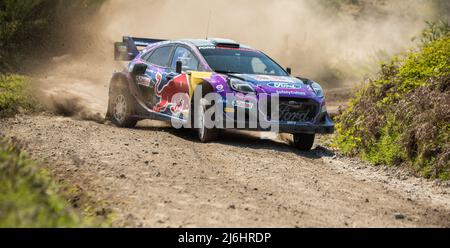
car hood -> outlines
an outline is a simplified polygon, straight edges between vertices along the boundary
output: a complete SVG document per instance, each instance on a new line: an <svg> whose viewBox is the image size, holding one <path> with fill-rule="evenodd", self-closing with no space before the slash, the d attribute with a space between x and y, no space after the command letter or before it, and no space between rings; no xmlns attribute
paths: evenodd
<svg viewBox="0 0 450 248"><path fill-rule="evenodd" d="M308 85L307 85L301 80L297 78L288 76L278 76L262 75L240 74L230 74L228 77L237 78L252 84L259 92L268 94L277 93L283 96L313 97L315 97L315 94Z"/></svg>

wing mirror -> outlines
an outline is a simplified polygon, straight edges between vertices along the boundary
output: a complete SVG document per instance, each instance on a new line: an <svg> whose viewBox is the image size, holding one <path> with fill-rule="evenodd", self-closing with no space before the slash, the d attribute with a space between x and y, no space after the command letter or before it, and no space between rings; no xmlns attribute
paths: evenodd
<svg viewBox="0 0 450 248"><path fill-rule="evenodd" d="M133 68L132 73L135 76L144 75L147 69L147 65L146 64L138 63L140 64L135 64Z"/></svg>
<svg viewBox="0 0 450 248"><path fill-rule="evenodd" d="M286 71L289 75L292 75L292 69L289 67L288 68L287 66Z"/></svg>
<svg viewBox="0 0 450 248"><path fill-rule="evenodd" d="M176 64L176 73L178 74L182 74L183 69L183 65L182 61L177 61Z"/></svg>

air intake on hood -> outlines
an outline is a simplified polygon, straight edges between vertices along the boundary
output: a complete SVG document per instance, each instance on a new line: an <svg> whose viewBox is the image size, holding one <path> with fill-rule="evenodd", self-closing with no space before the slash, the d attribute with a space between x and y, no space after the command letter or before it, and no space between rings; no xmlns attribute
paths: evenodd
<svg viewBox="0 0 450 248"><path fill-rule="evenodd" d="M217 47L234 48L240 48L240 44L233 40L227 39L222 39L217 38L209 40Z"/></svg>

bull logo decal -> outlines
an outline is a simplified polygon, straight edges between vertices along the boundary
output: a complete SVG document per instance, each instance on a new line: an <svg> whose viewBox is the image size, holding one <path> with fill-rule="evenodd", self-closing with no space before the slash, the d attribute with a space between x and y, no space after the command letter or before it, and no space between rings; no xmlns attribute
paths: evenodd
<svg viewBox="0 0 450 248"><path fill-rule="evenodd" d="M166 83L163 83L162 76L160 73L156 74L155 94L159 98L159 102L155 105L153 109L155 112L162 113L179 117L183 111L189 109L189 92L188 77L186 74L182 74L175 77L171 80Z"/></svg>

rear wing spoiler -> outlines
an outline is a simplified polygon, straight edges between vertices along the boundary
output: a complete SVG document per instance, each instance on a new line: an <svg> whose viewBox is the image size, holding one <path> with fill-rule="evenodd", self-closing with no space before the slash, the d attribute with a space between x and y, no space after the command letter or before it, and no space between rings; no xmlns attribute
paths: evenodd
<svg viewBox="0 0 450 248"><path fill-rule="evenodd" d="M132 37L128 36L124 36L122 42L115 42L115 50L114 54L115 60L120 61L130 61L134 59L140 52L139 48L146 47L152 44L164 41L166 40L157 39L143 38Z"/></svg>

